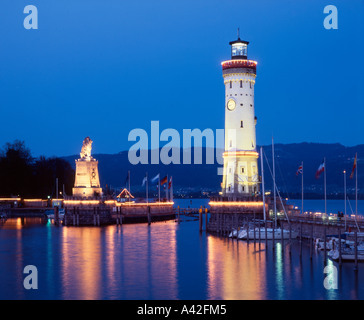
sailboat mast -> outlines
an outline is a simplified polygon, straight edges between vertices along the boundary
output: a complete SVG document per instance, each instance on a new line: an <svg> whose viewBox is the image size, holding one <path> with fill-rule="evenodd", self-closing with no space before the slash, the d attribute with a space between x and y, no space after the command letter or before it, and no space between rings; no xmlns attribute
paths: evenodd
<svg viewBox="0 0 364 320"><path fill-rule="evenodd" d="M261 166L262 184L262 188L263 204L263 208L264 222L266 222L266 215L265 198L265 191L264 174L264 167L263 162L264 164L263 157L263 149L261 146L260 150Z"/></svg>
<svg viewBox="0 0 364 320"><path fill-rule="evenodd" d="M273 168L273 179L274 187L273 185L274 193L274 214L275 226L276 228L277 220L277 215L276 198L276 188L275 171L275 160L274 145L274 141L272 136L272 150Z"/></svg>
<svg viewBox="0 0 364 320"><path fill-rule="evenodd" d="M358 213L358 165L357 152L356 154L356 158L355 156L356 162L356 210L355 215L359 214Z"/></svg>
<svg viewBox="0 0 364 320"><path fill-rule="evenodd" d="M302 183L301 190L302 188L302 202L301 209L303 215L304 212L304 184L303 184L304 182L303 173L304 175L303 162L302 160L302 172L301 177L302 175L301 179Z"/></svg>
<svg viewBox="0 0 364 320"><path fill-rule="evenodd" d="M348 200L346 200L347 194L346 196L347 191L346 184L346 170L343 171L344 175L344 202L345 200L344 204L344 208L345 222L345 232L347 228L347 205L346 201Z"/></svg>
<svg viewBox="0 0 364 320"><path fill-rule="evenodd" d="M58 178L56 178L56 198L58 201L58 192L59 194L58 189Z"/></svg>
<svg viewBox="0 0 364 320"><path fill-rule="evenodd" d="M326 187L326 158L324 158L324 192L325 208L325 217L327 214L327 197L326 192L327 194Z"/></svg>

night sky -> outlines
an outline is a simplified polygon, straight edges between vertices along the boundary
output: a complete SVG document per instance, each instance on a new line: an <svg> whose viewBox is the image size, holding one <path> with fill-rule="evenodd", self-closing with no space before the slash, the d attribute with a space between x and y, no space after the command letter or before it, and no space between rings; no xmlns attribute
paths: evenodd
<svg viewBox="0 0 364 320"><path fill-rule="evenodd" d="M79 153L83 139L89 135L94 142L93 153L115 153L128 149L133 143L128 141L128 133L136 127L150 131L150 120L159 120L161 129L219 129L224 127L224 88L220 61L230 59L229 41L236 40L238 26L242 39L250 41L248 57L258 61L255 103L257 118L257 144L269 144L273 133L276 143L311 142L341 143L350 146L364 143L364 1L360 0L243 1L151 0L136 1L114 0L7 0L1 2L0 19L0 146L16 139L24 140L34 155L61 156ZM27 30L23 27L24 7L30 4L36 5L39 12L39 30ZM330 4L337 5L339 16L339 30L325 30L323 8Z"/></svg>

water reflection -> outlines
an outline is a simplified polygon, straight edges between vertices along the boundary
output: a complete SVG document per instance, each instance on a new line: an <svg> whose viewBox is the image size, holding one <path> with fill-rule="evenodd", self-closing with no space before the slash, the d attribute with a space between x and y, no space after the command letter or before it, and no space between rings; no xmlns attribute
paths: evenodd
<svg viewBox="0 0 364 320"><path fill-rule="evenodd" d="M264 252L264 245L261 246L261 250L255 250L259 247L256 245L243 243L237 244L236 241L223 239L213 236L208 236L208 256L207 260L208 272L208 299L264 299L266 291L266 283L265 279L266 269L266 256Z"/></svg>
<svg viewBox="0 0 364 320"><path fill-rule="evenodd" d="M63 234L62 249L62 281L64 285L64 298L71 299L99 299L101 296L100 290L101 284L101 275L103 263L101 259L102 250L101 245L101 228L72 228L62 227Z"/></svg>
<svg viewBox="0 0 364 320"><path fill-rule="evenodd" d="M299 257L299 242L292 242L292 256L289 251L289 242L280 243L278 240L273 251L272 242L257 244L217 237L198 232L198 221L192 221L179 224L173 222L146 224L100 227L57 227L38 219L20 219L10 219L0 227L0 299L26 299L31 298L48 299L360 299L364 290L361 284L364 272L364 264L359 264L359 271L354 273L354 263L344 263L342 267L338 268L339 286L338 290L326 290L323 285L325 260L323 252L315 252L311 261L308 242L303 244L302 258ZM35 264L39 270L40 280L39 290L31 292L23 289L23 268L29 264ZM327 265L339 267L337 263L327 260Z"/></svg>

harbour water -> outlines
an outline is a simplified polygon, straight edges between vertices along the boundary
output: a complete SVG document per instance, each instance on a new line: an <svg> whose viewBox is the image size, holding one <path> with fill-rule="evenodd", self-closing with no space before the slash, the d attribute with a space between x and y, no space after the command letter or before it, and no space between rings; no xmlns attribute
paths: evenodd
<svg viewBox="0 0 364 320"><path fill-rule="evenodd" d="M295 240L290 257L288 241L276 243L274 251L271 243L261 245L228 239L198 232L198 220L191 218L185 219L179 224L173 221L154 223L150 226L145 224L99 227L58 227L49 223L42 223L40 219L10 219L0 229L0 299L364 299L364 264L359 264L359 271L354 273L354 263L345 263L340 267L328 259L327 263L338 267L338 289L326 290L323 284L326 274L324 274L324 256L322 252L314 252L311 262L309 244L304 242L302 259L299 255L299 243ZM37 290L25 290L23 286L23 270L26 265L33 265L37 267L39 284ZM182 207L207 205L207 200L178 200L174 201ZM361 200L360 209L364 205Z"/></svg>

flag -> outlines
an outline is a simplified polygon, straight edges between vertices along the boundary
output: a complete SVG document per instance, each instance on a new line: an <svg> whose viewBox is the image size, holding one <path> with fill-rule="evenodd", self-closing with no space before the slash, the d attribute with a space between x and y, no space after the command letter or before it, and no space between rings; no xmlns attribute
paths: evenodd
<svg viewBox="0 0 364 320"><path fill-rule="evenodd" d="M158 181L159 181L160 177L160 174L157 174L153 179L152 177L151 182L154 183Z"/></svg>
<svg viewBox="0 0 364 320"><path fill-rule="evenodd" d="M127 184L129 177L129 171L128 173L125 180L124 184Z"/></svg>
<svg viewBox="0 0 364 320"><path fill-rule="evenodd" d="M167 176L165 176L160 182L161 185L163 185L167 183Z"/></svg>
<svg viewBox="0 0 364 320"><path fill-rule="evenodd" d="M169 181L168 188L169 190L171 188L172 184L172 176L171 176Z"/></svg>
<svg viewBox="0 0 364 320"><path fill-rule="evenodd" d="M321 174L321 173L325 171L325 161L323 161L320 165L316 172L316 179L320 179L319 178Z"/></svg>
<svg viewBox="0 0 364 320"><path fill-rule="evenodd" d="M357 155L356 153L353 166L352 171L350 177L351 180L354 176L354 174L357 164Z"/></svg>
<svg viewBox="0 0 364 320"><path fill-rule="evenodd" d="M303 174L303 165L300 165L296 173L296 176L300 175L298 174Z"/></svg>
<svg viewBox="0 0 364 320"><path fill-rule="evenodd" d="M144 186L147 181L147 176L145 176L142 182L142 186Z"/></svg>

